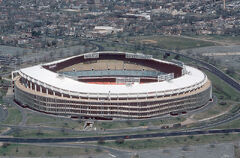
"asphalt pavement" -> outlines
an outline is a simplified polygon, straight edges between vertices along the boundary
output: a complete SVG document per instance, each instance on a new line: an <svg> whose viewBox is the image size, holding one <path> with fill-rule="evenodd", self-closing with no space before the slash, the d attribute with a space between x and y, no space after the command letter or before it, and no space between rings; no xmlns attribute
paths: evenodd
<svg viewBox="0 0 240 158"><path fill-rule="evenodd" d="M21 143L55 143L74 142L90 142L97 141L101 139L108 140L116 140L121 138L126 139L135 139L150 138L154 138L158 137L159 138L163 137L182 136L187 136L215 134L223 134L240 133L240 129L224 129L218 130L212 129L214 130L202 130L188 131L184 131L164 132L151 133L143 134L125 135L105 136L86 137L82 137L60 138L15 138L9 137L11 138L5 137L0 137L0 142L4 142Z"/></svg>

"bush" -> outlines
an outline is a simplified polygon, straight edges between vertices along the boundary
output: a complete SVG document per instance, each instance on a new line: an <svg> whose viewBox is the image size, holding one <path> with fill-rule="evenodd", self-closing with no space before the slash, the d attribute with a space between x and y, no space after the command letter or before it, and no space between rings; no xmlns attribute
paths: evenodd
<svg viewBox="0 0 240 158"><path fill-rule="evenodd" d="M190 139L193 139L194 137L195 136L191 135L187 137Z"/></svg>
<svg viewBox="0 0 240 158"><path fill-rule="evenodd" d="M115 141L117 145L118 144L123 144L124 143L124 139L122 138L120 138Z"/></svg>
<svg viewBox="0 0 240 158"><path fill-rule="evenodd" d="M224 96L221 95L220 97L219 95L219 99L224 99Z"/></svg>
<svg viewBox="0 0 240 158"><path fill-rule="evenodd" d="M215 148L215 144L210 144L211 149L212 148Z"/></svg>
<svg viewBox="0 0 240 158"><path fill-rule="evenodd" d="M3 143L2 148L6 148L11 144L8 143Z"/></svg>
<svg viewBox="0 0 240 158"><path fill-rule="evenodd" d="M32 151L28 151L28 155L32 155Z"/></svg>
<svg viewBox="0 0 240 158"><path fill-rule="evenodd" d="M227 103L223 101L218 104L222 105L226 105Z"/></svg>

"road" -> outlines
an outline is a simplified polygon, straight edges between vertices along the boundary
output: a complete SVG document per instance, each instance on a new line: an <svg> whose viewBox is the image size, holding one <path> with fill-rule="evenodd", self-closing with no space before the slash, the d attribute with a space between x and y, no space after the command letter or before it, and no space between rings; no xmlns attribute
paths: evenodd
<svg viewBox="0 0 240 158"><path fill-rule="evenodd" d="M126 135L106 136L86 137L81 137L61 138L14 138L0 137L0 142L22 143L53 143L80 142L89 142L98 141L99 139L110 140L116 140L120 138L127 139L137 139L150 138L154 138L158 137L159 138L163 137L182 136L192 136L199 135L218 134L225 134L240 133L240 129L228 129L218 130L214 129L212 130L201 130L191 131L163 132L154 133L142 134Z"/></svg>

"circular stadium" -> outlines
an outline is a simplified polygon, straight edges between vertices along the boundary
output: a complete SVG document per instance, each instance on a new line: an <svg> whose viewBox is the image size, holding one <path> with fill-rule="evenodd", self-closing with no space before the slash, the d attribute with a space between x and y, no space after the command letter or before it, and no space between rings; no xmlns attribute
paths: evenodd
<svg viewBox="0 0 240 158"><path fill-rule="evenodd" d="M118 118L135 119L143 119L167 115L176 115L183 114L206 105L212 97L212 90L211 83L203 72L195 68L184 65L181 61L174 60L171 62L155 59L148 55L119 52L106 51L104 52L96 52L83 54L60 60L45 64L38 65L22 69L12 72L13 85L14 89L14 100L20 105L44 113L76 118L109 120Z"/></svg>

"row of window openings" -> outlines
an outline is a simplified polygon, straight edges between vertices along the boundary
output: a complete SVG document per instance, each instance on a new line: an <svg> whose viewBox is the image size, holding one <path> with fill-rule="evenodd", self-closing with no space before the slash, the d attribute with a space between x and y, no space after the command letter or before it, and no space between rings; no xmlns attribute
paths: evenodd
<svg viewBox="0 0 240 158"><path fill-rule="evenodd" d="M188 92L175 93L171 95L157 96L146 97L130 98L117 98L119 97L115 98L109 97L103 98L99 98L83 97L75 96L71 96L67 94L60 95L62 94L58 92L55 92L55 96L70 98L81 99L99 100L128 100L145 99L149 99L158 98L167 97L179 95L183 94L188 93ZM49 89L48 90L48 94L50 95L54 95L54 91L53 91ZM36 91L39 91L40 93L40 86L36 86ZM46 89L44 87L42 90L42 93L47 93ZM189 92L191 92L201 88L202 86L190 91ZM30 84L24 84L26 88L29 87ZM35 83L32 87L33 91L35 88Z"/></svg>

